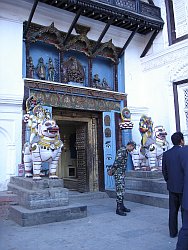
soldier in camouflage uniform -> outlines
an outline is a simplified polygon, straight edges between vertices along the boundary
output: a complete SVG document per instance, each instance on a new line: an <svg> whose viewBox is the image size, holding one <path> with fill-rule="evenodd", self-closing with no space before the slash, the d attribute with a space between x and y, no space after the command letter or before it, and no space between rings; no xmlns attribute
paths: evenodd
<svg viewBox="0 0 188 250"><path fill-rule="evenodd" d="M111 171L111 175L113 175L115 180L116 192L116 199L117 205L116 214L123 216L126 216L126 212L130 212L130 209L126 208L123 203L124 194L125 182L125 174L127 166L127 162L128 154L129 152L133 151L136 146L135 142L131 141L129 141L126 146L121 147L117 152L114 163L112 167L109 171Z"/></svg>

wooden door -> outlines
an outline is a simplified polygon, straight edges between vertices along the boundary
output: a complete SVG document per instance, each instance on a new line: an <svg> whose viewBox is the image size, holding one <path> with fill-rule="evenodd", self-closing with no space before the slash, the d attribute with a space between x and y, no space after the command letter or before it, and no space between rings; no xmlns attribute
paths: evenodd
<svg viewBox="0 0 188 250"><path fill-rule="evenodd" d="M88 190L88 186L87 175L88 177L87 170L87 128L86 123L84 123L77 128L76 129L76 140L77 158L77 169L78 187L78 191L81 192L87 192Z"/></svg>

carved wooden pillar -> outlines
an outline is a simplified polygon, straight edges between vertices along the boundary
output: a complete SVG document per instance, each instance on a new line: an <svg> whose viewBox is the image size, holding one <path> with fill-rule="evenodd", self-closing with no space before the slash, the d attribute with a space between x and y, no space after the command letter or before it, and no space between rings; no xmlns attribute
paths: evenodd
<svg viewBox="0 0 188 250"><path fill-rule="evenodd" d="M122 137L121 130L119 128L120 119L120 115L119 113L115 113L115 126L116 140L116 151L121 147L122 143Z"/></svg>
<svg viewBox="0 0 188 250"><path fill-rule="evenodd" d="M60 67L58 68L60 68L59 77L59 82L63 83L63 71L64 73L63 68L63 61L64 51L60 51L60 55L59 58L60 62L58 63L60 63Z"/></svg>
<svg viewBox="0 0 188 250"><path fill-rule="evenodd" d="M27 40L25 44L26 44L26 77L29 78L30 78L29 73L29 67L27 66L29 66L28 62L29 64L29 58L30 54L29 56L30 46L30 44Z"/></svg>
<svg viewBox="0 0 188 250"><path fill-rule="evenodd" d="M113 76L114 80L114 84L113 88L115 88L112 90L117 91L118 91L118 66L116 62L114 65L114 78Z"/></svg>
<svg viewBox="0 0 188 250"><path fill-rule="evenodd" d="M139 13L140 13L140 0L136 0L136 12Z"/></svg>
<svg viewBox="0 0 188 250"><path fill-rule="evenodd" d="M93 155L92 160L91 178L90 185L90 191L99 191L99 187L98 176L99 176L98 169L98 157L97 140L97 120L96 118L92 118L91 126L92 130L91 132L92 134L91 139L92 137L92 151Z"/></svg>
<svg viewBox="0 0 188 250"><path fill-rule="evenodd" d="M98 117L97 130L97 147L98 151L97 153L98 159L99 177L100 175L99 182L99 189L100 191L104 191L105 189L104 172L104 162L103 145L103 126L102 111L101 113Z"/></svg>
<svg viewBox="0 0 188 250"><path fill-rule="evenodd" d="M92 68L93 58L89 57L88 60L88 87L92 87Z"/></svg>

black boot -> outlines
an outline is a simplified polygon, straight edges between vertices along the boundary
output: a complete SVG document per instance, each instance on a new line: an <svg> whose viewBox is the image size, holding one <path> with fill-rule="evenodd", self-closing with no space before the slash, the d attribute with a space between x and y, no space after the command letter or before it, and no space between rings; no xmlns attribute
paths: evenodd
<svg viewBox="0 0 188 250"><path fill-rule="evenodd" d="M123 203L122 204L122 210L125 212L131 212L131 210L125 207Z"/></svg>
<svg viewBox="0 0 188 250"><path fill-rule="evenodd" d="M125 211L123 210L122 203L117 203L116 215L117 214L122 216L126 216L127 215Z"/></svg>

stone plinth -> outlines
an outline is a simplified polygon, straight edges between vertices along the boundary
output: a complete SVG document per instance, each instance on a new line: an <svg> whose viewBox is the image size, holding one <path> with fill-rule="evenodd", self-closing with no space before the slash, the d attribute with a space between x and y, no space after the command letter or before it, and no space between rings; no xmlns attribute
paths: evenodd
<svg viewBox="0 0 188 250"><path fill-rule="evenodd" d="M63 185L63 180L59 179L53 179L45 178L41 180L33 180L32 178L16 177L11 177L10 182L8 185L8 190L9 190L18 195L18 199L19 205L29 209L51 208L52 207L63 206L68 205L69 202L68 197L68 189L64 188Z"/></svg>
<svg viewBox="0 0 188 250"><path fill-rule="evenodd" d="M69 205L69 190L63 187L63 179L54 179L44 178L41 180L33 180L32 178L16 177L11 177L10 182L7 189L17 195L18 205L10 207L9 218L13 220L22 226L31 226L35 225L67 220L72 219L82 218L87 216L87 206L79 205Z"/></svg>
<svg viewBox="0 0 188 250"><path fill-rule="evenodd" d="M40 190L51 188L62 187L63 189L64 185L63 180L61 179L50 179L46 177L44 177L40 180L33 180L32 178L18 177L11 177L10 182L10 184L12 184L16 185L25 189L32 190L37 190L42 189Z"/></svg>

